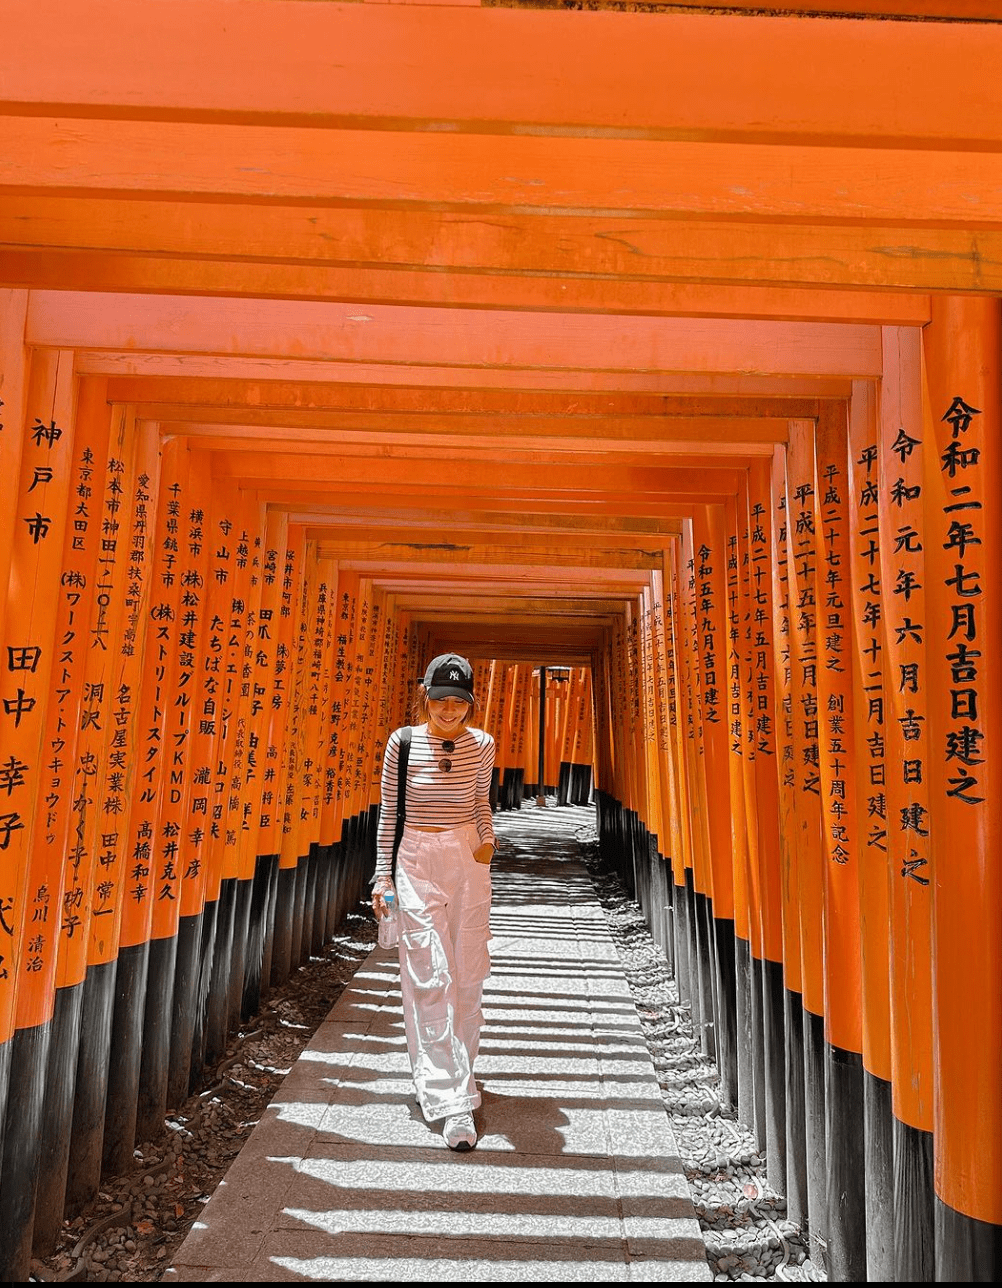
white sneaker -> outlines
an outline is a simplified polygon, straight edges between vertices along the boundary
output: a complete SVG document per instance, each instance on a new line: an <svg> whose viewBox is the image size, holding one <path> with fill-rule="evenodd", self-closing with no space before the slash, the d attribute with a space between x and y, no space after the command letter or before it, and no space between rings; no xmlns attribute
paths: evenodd
<svg viewBox="0 0 1002 1288"><path fill-rule="evenodd" d="M450 1149L458 1151L469 1151L477 1144L477 1133L472 1113L467 1112L450 1116L445 1120L443 1128L443 1137Z"/></svg>

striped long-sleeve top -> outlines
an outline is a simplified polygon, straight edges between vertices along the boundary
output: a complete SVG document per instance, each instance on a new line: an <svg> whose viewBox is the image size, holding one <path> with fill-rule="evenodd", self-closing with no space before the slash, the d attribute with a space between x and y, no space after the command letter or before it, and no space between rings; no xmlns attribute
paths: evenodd
<svg viewBox="0 0 1002 1288"><path fill-rule="evenodd" d="M422 826L449 828L475 823L481 843L496 844L489 796L495 757L494 737L484 731L468 727L453 740L454 750L447 754L443 749L444 740L431 735L426 724L413 727L407 772L406 823ZM384 755L381 780L381 809L377 840L376 878L390 875L395 827L400 745L400 731L396 730L389 737ZM444 760L452 765L448 771L440 766Z"/></svg>

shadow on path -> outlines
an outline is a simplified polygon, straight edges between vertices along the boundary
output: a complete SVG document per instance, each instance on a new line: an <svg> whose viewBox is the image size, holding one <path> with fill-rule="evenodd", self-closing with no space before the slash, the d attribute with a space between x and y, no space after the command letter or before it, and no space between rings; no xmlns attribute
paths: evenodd
<svg viewBox="0 0 1002 1288"><path fill-rule="evenodd" d="M485 991L485 1026L476 1070L483 1092L478 1149L466 1155L449 1152L436 1127L426 1125L414 1101L404 1040L395 953L374 950L301 1056L163 1278L181 1281L378 1280L709 1280L704 1247L635 1008L574 834L594 820L588 809L532 808L496 819L503 846L493 866L492 974Z"/></svg>

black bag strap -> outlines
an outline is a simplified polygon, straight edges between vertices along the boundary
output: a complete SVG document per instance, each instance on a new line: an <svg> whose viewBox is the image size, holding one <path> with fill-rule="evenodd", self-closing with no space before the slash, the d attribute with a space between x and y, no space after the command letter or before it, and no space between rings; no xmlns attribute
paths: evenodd
<svg viewBox="0 0 1002 1288"><path fill-rule="evenodd" d="M398 780L397 789L396 823L391 862L391 877L395 881L397 854L401 842L406 816L406 799L407 773L411 743L412 728L408 726L401 729L399 737L399 751L397 769Z"/></svg>

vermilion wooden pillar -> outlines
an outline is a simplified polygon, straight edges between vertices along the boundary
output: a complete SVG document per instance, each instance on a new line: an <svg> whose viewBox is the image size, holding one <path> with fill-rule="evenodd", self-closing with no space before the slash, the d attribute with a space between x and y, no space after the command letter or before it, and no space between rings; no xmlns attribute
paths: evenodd
<svg viewBox="0 0 1002 1288"><path fill-rule="evenodd" d="M790 1218L801 1223L806 1219L808 1207L807 1182L807 1145L805 1116L803 975L799 905L799 852L796 820L797 770L793 678L792 584L790 579L787 450L781 446L775 449L771 467L771 548L773 552L773 596L775 607L774 647L776 686L777 751L780 811L781 916L783 944L786 1136L786 1191Z"/></svg>
<svg viewBox="0 0 1002 1288"><path fill-rule="evenodd" d="M880 571L885 679L885 780L876 796L884 801L888 871L890 946L890 998L895 1208L894 1273L899 1280L924 1279L933 1275L932 1001L931 898L931 841L934 825L929 788L932 753L928 721L927 610L937 591L930 588L925 565L930 546L922 500L924 440L921 399L920 336L915 329L884 328L884 357L880 399L879 518Z"/></svg>
<svg viewBox="0 0 1002 1288"><path fill-rule="evenodd" d="M102 1169L110 1043L124 887L123 867L131 781L136 771L139 694L153 577L154 544L160 495L160 444L156 423L136 424L135 464L123 491L132 511L127 550L116 549L115 563L107 570L121 604L118 635L113 634L117 619L98 604L91 630L106 632L110 655L101 670L88 668L88 680L107 684L110 694L110 721L101 729L82 729L76 790L76 844L72 849L74 873L66 879L79 911L71 919L60 953L60 986L82 985L75 1093L66 1187L69 1209L76 1210L96 1194ZM102 523L120 513L124 501L108 482L102 508Z"/></svg>
<svg viewBox="0 0 1002 1288"><path fill-rule="evenodd" d="M12 462L19 456L19 472L5 483L16 500L0 522L9 534L9 582L0 587L8 602L4 637L0 641L0 904L0 1052L0 1136L3 1172L0 1182L0 1265L11 1280L28 1277L45 1071L50 1033L46 1012L49 1001L26 966L37 959L44 972L54 943L36 919L43 910L31 873L42 875L33 859L32 841L39 815L44 815L50 704L58 704L66 651L56 632L63 605L58 594L70 516L75 453L75 390L72 352L45 350L32 353L23 423L6 423L4 432L20 443L5 453ZM57 858L54 869L56 903L61 882Z"/></svg>
<svg viewBox="0 0 1002 1288"><path fill-rule="evenodd" d="M818 560L814 496L814 422L799 420L790 422L786 502L791 638L791 685L795 787L791 846L795 846L804 1015L804 1076L808 1209L812 1257L823 1265L827 1236L827 1173L825 1162L824 1055L824 864L821 846L821 795L818 688L817 684Z"/></svg>
<svg viewBox="0 0 1002 1288"><path fill-rule="evenodd" d="M123 892L111 1037L115 1058L108 1063L103 1170L118 1175L131 1167L135 1145L144 1018L151 945L153 913L165 860L164 845L172 845L175 838L162 832L169 820L168 834L177 826L177 817L165 818L169 777L167 725L168 713L175 714L182 571L183 563L179 553L182 513L187 497L189 458L184 440L174 439L164 442L154 543L149 609L137 638L136 655L124 660L136 695L136 724L131 789L118 844ZM177 866L165 859L171 872Z"/></svg>
<svg viewBox="0 0 1002 1288"><path fill-rule="evenodd" d="M210 968L217 904L215 879L210 880L209 843L215 795L212 788L219 734L218 690L222 623L229 571L218 525L223 497L217 494L206 457L193 452L190 467L190 504L184 517L183 534L198 569L204 567L203 584L190 586L186 611L196 619L181 626L197 632L194 640L185 637L185 655L194 644L194 670L191 680L191 718L186 744L186 794L181 825L183 848L178 894L178 915L165 1095L168 1106L181 1105L200 1076L204 1037L202 990Z"/></svg>
<svg viewBox="0 0 1002 1288"><path fill-rule="evenodd" d="M771 462L755 461L749 469L747 554L749 562L748 618L750 739L754 749L753 795L755 807L758 897L761 923L761 1003L763 1019L763 1086L765 1122L764 1144L770 1181L779 1192L786 1191L786 1142L782 876L783 870L781 822L782 807L780 749L777 698L776 640L780 624L774 593L772 533Z"/></svg>
<svg viewBox="0 0 1002 1288"><path fill-rule="evenodd" d="M72 775L81 702L81 680L89 642L88 629L97 553L95 538L75 550L72 513L92 481L100 491L107 456L109 418L101 381L95 398L74 421L72 378L63 389L69 401L56 413L73 437L62 466L31 465L34 486L19 498L18 517L24 517L24 501L36 500L39 512L52 516L44 532L39 525L37 544L52 542L44 555L55 562L55 613L50 694L45 703L44 729L37 764L31 766L11 755L0 760L0 799L18 799L29 775L37 776L35 808L24 817L26 833L24 902L5 911L5 928L20 911L17 951L5 954L5 967L16 982L15 1031L10 1043L8 1114L2 1130L2 1175L0 1179L0 1262L11 1279L26 1279L30 1268L36 1200L43 1164L42 1138L48 1127L45 1109L48 1064L53 1038L53 992L62 905L63 862L71 813ZM25 551L17 549L17 535L14 544L22 567ZM34 455L36 447L29 437L27 452ZM0 736L0 748L9 740Z"/></svg>
<svg viewBox="0 0 1002 1288"><path fill-rule="evenodd" d="M997 298L935 298L924 338L927 390L924 495L927 538L929 703L932 828L933 982L934 1047L933 1054L937 1280L997 1280L1002 1270L1002 1103L998 1093L1002 1055L1002 847L998 747L1002 717L1002 681L994 652L1002 639L1002 611L998 591L1002 553L1002 455L1002 320Z"/></svg>
<svg viewBox="0 0 1002 1288"><path fill-rule="evenodd" d="M261 601L251 643L251 655L248 659L253 743L247 771L247 798L244 803L250 806L245 839L246 861L253 866L253 894L249 918L246 978L241 1003L241 1014L246 1019L259 1009L270 971L274 918L274 883L277 878L277 860L265 834L265 798L273 802L276 752L270 741L273 713L271 700L278 662L282 585L288 542L288 515L275 509L267 514L261 562Z"/></svg>
<svg viewBox="0 0 1002 1288"><path fill-rule="evenodd" d="M853 631L849 545L849 461L846 404L834 400L821 408L816 433L814 493L817 558L818 715L822 804L822 852L824 868L825 1082L828 1241L827 1258L830 1275L839 1281L860 1281L866 1274L860 936L859 919L859 818L853 760L857 747L853 678Z"/></svg>
<svg viewBox="0 0 1002 1288"><path fill-rule="evenodd" d="M688 889L689 919L689 957L691 972L691 1000L694 1022L702 1049L710 1058L716 1055L711 951L707 939L705 904L712 893L712 875L710 862L702 694L699 659L693 523L687 522L683 528L676 573L680 611L677 616L678 635L681 645L681 690L684 702L685 765L692 845L691 885Z"/></svg>
<svg viewBox="0 0 1002 1288"><path fill-rule="evenodd" d="M861 966L867 1264L867 1277L872 1281L893 1279L894 1216L889 969L889 935L886 784L886 735L887 705L884 687L884 614L880 559L879 500L879 447L877 391L871 382L854 382L849 415L849 461L852 474L849 513L849 536L853 624L853 680L856 735L853 760L858 816L859 886Z"/></svg>
<svg viewBox="0 0 1002 1288"><path fill-rule="evenodd" d="M204 460L189 452L186 489L178 495L170 535L178 556L175 572L179 587L176 629L177 656L165 727L164 772L152 870L153 903L135 1134L138 1142L157 1139L167 1108L182 1103L170 1098L171 1049L175 1044L190 1052L191 1024L185 1012L196 1005L191 979L189 946L193 940L184 914L204 887L197 855L201 845L192 838L188 824L196 770L195 737L201 717L199 685L209 630L209 550L206 536L212 485Z"/></svg>
<svg viewBox="0 0 1002 1288"><path fill-rule="evenodd" d="M281 983L299 966L306 891L306 863L302 861L303 809L305 762L308 758L308 673L319 586L319 573L315 542L307 538L304 557L305 571L297 625L293 640L293 664L290 712L291 725L286 747L286 772L280 858L279 909L283 934L277 937L272 976L274 984Z"/></svg>
<svg viewBox="0 0 1002 1288"><path fill-rule="evenodd" d="M78 405L78 429L85 435L95 433L91 421L103 422L103 453L81 463L70 536L71 554L86 568L86 591L71 584L66 588L77 597L75 626L87 641L75 695L74 719L58 735L74 747L60 768L57 756L49 761L54 775L66 772L69 810L61 853L61 912L59 920L52 1036L46 1075L46 1096L34 1245L36 1253L48 1253L57 1243L65 1202L79 1049L88 1039L81 1031L94 848L99 839L95 806L106 798L86 770L94 766L117 768L123 757L123 732L116 721L128 704L113 682L123 630L128 584L125 571L134 534L140 542L146 503L146 489L135 466L136 424L130 407L108 407L105 380L81 380Z"/></svg>

